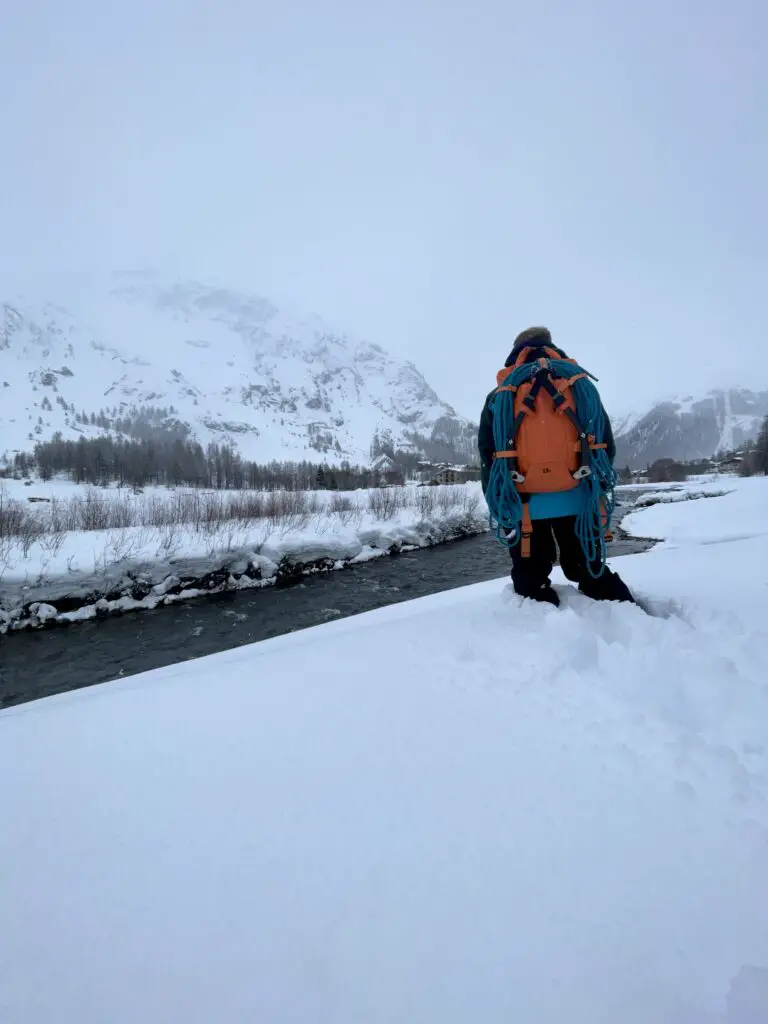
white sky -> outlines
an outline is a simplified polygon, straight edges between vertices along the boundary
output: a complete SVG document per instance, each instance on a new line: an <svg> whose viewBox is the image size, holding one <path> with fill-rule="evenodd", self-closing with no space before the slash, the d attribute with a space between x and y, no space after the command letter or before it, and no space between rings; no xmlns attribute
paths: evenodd
<svg viewBox="0 0 768 1024"><path fill-rule="evenodd" d="M280 299L285 296L417 363L441 395L474 419L517 332L532 323L547 323L558 341L600 376L608 406L620 412L671 392L689 393L724 382L768 387L766 268L768 153L768 5L762 0L581 0L421 0L371 4L362 0L131 0L0 0L0 226L0 275L30 287L62 271L153 266L174 275L208 277Z"/></svg>

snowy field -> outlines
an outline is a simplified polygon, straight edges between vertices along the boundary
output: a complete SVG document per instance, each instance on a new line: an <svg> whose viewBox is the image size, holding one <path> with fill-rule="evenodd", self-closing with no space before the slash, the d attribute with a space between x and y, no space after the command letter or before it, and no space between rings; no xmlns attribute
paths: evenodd
<svg viewBox="0 0 768 1024"><path fill-rule="evenodd" d="M763 1024L768 1018L768 698L766 658L768 647L768 479L732 481L734 493L712 500L659 505L637 515L638 529L670 538L649 553L621 560L621 571L656 615L631 607L592 604L558 580L564 602L560 610L518 600L503 579L387 608L197 661L0 712L0 865L0 1019L5 1024L178 1024L400 1024Z"/></svg>
<svg viewBox="0 0 768 1024"><path fill-rule="evenodd" d="M399 551L441 543L488 530L488 518L479 483L437 487L401 487L348 492L208 492L151 488L136 496L128 489L93 489L58 480L28 486L22 481L0 480L0 632L55 620L76 621L107 613L151 608L207 593L268 585L282 575L336 568ZM2 530L3 512L7 523L12 512L20 522L13 534Z"/></svg>

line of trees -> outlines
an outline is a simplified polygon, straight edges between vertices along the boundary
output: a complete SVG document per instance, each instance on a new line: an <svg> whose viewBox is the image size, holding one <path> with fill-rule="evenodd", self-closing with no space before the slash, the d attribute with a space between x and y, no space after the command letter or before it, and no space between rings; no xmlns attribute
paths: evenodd
<svg viewBox="0 0 768 1024"><path fill-rule="evenodd" d="M380 481L368 469L343 462L338 466L306 461L273 462L262 464L245 459L229 444L210 444L205 450L199 443L180 439L128 440L115 439L108 436L67 440L58 432L50 441L37 443L33 455L21 452L15 455L8 472L25 477L36 471L45 481L57 474L68 474L75 482L99 486L113 484L138 488L148 485L184 486L223 489L346 490L374 486Z"/></svg>
<svg viewBox="0 0 768 1024"><path fill-rule="evenodd" d="M35 471L44 479L66 472L75 482L96 485L116 484L138 488L151 484L229 489L283 489L287 490L332 489L346 490L377 485L381 480L368 469L343 461L338 466L307 461L272 462L264 464L245 459L230 444L210 444L205 450L198 442L162 432L148 438L118 439L108 436L65 440L60 432L49 441L37 443L33 454L19 452L0 475L11 473L25 478ZM768 474L768 415L756 439L730 455L742 475ZM671 459L661 459L648 472L652 482L683 480L692 475L711 471L713 463L710 459L684 464ZM408 473L419 459L414 452L393 451L398 475ZM390 447L390 439L386 435L371 446L379 452ZM151 427L151 414L142 422L138 432ZM625 481L632 477L628 469L620 474Z"/></svg>
<svg viewBox="0 0 768 1024"><path fill-rule="evenodd" d="M84 411L74 413L74 421L79 425L97 427L103 431L112 431L135 440L152 440L161 437L167 440L186 440L191 434L191 428L179 420L174 406L158 407L151 404L134 405L127 409L115 407L88 414Z"/></svg>

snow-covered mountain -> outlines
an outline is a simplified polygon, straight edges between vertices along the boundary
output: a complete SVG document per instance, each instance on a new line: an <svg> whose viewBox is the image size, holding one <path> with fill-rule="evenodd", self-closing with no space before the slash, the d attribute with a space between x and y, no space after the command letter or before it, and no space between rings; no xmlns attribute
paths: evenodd
<svg viewBox="0 0 768 1024"><path fill-rule="evenodd" d="M234 441L244 456L261 462L305 458L367 462L373 434L390 435L395 444L445 444L469 455L474 443L474 428L439 398L413 364L396 360L380 347L336 333L315 316L292 315L264 298L194 282L166 284L152 274L116 274L103 289L92 287L88 294L66 295L58 302L0 295L0 450L30 449L33 442L61 431L66 439L93 435L133 420L132 409L141 407L154 425L186 426L201 443Z"/></svg>
<svg viewBox="0 0 768 1024"><path fill-rule="evenodd" d="M721 451L731 450L756 437L763 419L768 413L768 391L755 392L743 389L719 389L699 399L689 397L660 403L644 414L618 418L614 422L618 450L617 465L641 468L660 458L673 458L684 461L710 457Z"/></svg>

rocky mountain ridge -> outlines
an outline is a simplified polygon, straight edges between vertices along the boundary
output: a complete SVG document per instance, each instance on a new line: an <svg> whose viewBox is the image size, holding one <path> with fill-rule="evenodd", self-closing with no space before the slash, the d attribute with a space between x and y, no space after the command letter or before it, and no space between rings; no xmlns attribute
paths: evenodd
<svg viewBox="0 0 768 1024"><path fill-rule="evenodd" d="M303 458L367 463L374 435L397 448L463 458L472 456L475 428L437 395L413 363L396 360L381 347L335 332L318 317L286 312L265 298L195 282L164 283L152 275L124 274L111 278L109 288L67 298L66 304L20 296L0 296L0 451L29 450L36 440L49 438L59 430L65 437L92 436L139 419L208 442L234 442L243 455L258 462Z"/></svg>

